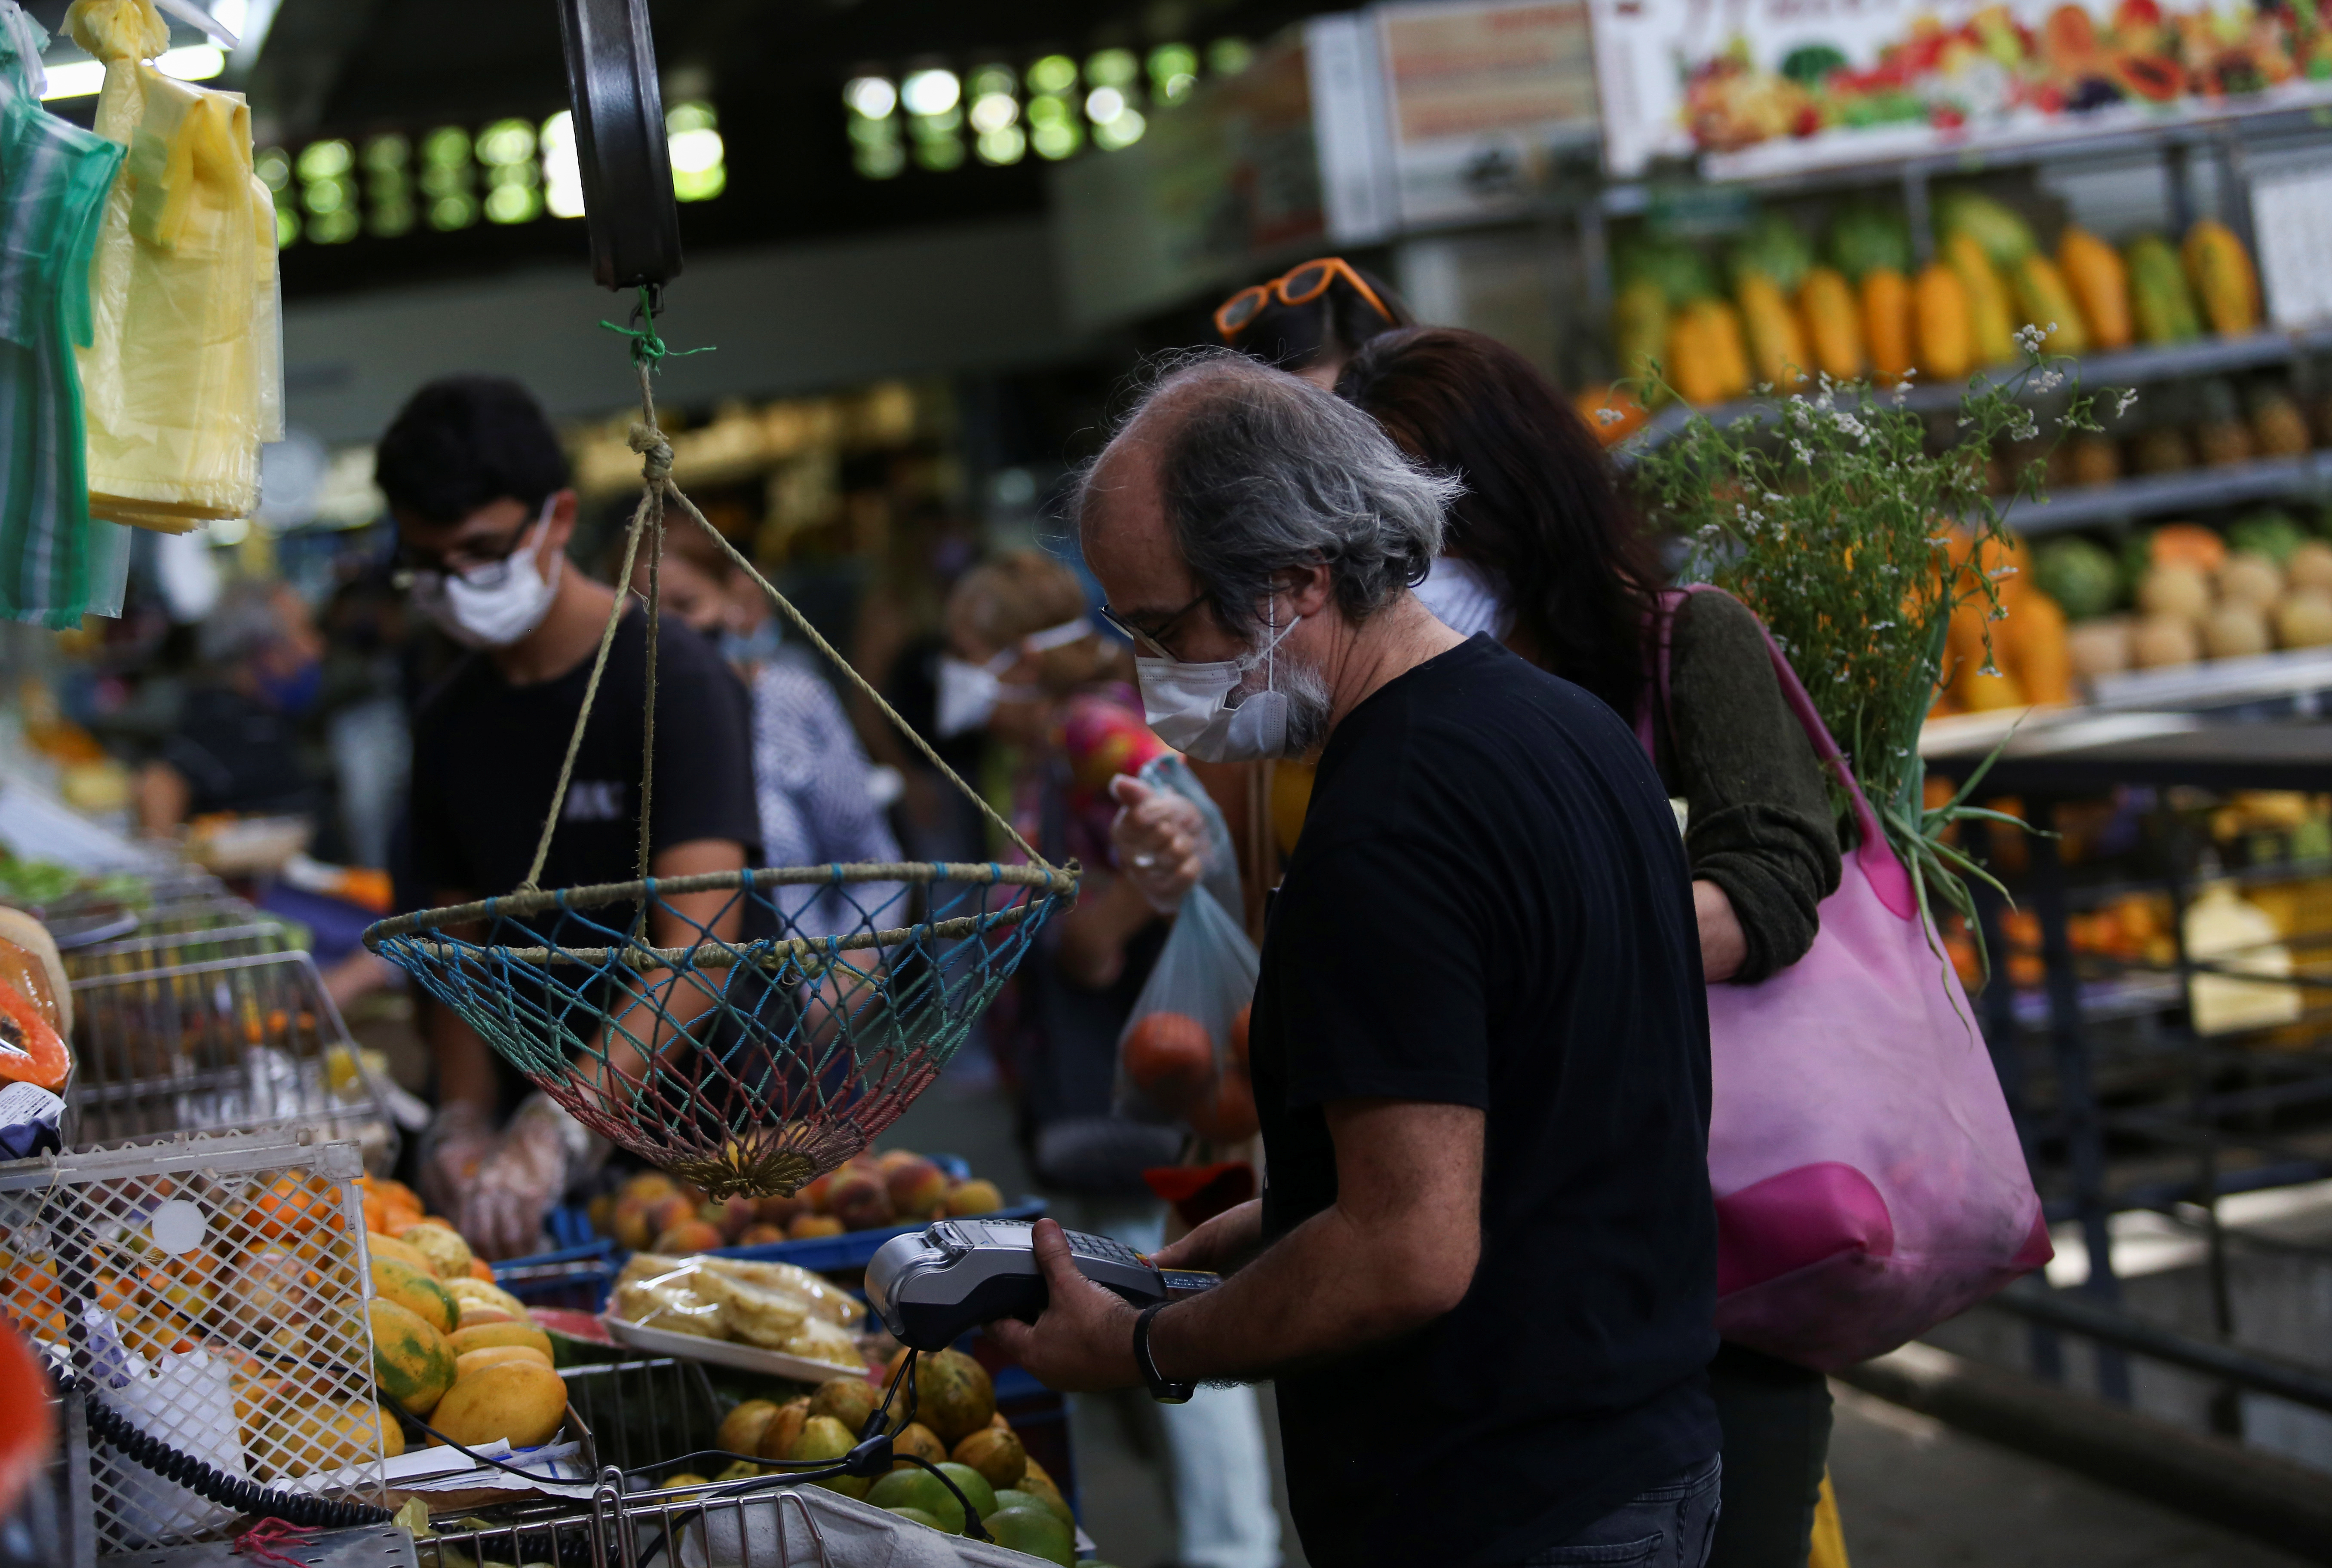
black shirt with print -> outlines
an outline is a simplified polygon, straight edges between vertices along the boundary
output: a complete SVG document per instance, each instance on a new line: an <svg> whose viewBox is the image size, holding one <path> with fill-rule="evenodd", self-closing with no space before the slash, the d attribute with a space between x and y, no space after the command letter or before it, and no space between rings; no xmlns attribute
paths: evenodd
<svg viewBox="0 0 2332 1568"><path fill-rule="evenodd" d="M521 686L509 683L489 656L476 652L460 662L416 712L411 803L412 850L417 883L433 898L451 891L481 898L511 891L524 879L590 676L590 658L553 680ZM750 765L750 701L741 683L705 639L667 616L658 638L656 739L651 851L702 839L744 843L749 865L759 865L760 839ZM629 881L637 878L637 818L643 756L646 616L635 609L618 626L539 885L547 889ZM597 946L631 927L636 906L621 904L538 918L531 924L547 937L574 946ZM506 1111L523 1086L498 1055ZM749 921L745 936L767 935L772 921Z"/></svg>

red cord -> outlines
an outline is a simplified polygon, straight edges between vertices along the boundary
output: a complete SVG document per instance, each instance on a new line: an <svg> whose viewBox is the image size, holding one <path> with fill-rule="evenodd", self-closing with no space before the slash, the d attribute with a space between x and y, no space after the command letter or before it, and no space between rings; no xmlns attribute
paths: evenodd
<svg viewBox="0 0 2332 1568"><path fill-rule="evenodd" d="M272 1549L278 1545L299 1545L320 1532L317 1529L271 1517L262 1521L234 1541L230 1553L238 1556L248 1555L256 1562L276 1564L282 1568L310 1568L303 1560L286 1555Z"/></svg>

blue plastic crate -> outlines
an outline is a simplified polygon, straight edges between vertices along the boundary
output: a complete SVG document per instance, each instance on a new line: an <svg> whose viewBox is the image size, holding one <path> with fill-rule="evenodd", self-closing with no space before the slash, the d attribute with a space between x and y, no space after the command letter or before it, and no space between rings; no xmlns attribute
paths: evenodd
<svg viewBox="0 0 2332 1568"><path fill-rule="evenodd" d="M529 1306L567 1308L597 1313L603 1308L623 1259L612 1240L598 1237L585 1244L504 1260L492 1265L496 1284Z"/></svg>

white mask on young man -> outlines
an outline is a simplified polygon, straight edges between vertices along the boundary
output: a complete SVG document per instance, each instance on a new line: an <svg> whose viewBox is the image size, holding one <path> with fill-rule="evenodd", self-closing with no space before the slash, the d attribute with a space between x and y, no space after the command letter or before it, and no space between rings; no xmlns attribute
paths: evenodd
<svg viewBox="0 0 2332 1568"><path fill-rule="evenodd" d="M1192 663L1167 658L1138 657L1134 662L1147 724L1163 742L1192 759L1213 763L1280 758L1288 755L1289 697L1278 685L1274 654L1277 646L1304 619L1298 615L1283 630L1268 620L1265 645L1238 660ZM1260 691L1241 691L1243 679L1259 661L1266 665L1266 687Z"/></svg>
<svg viewBox="0 0 2332 1568"><path fill-rule="evenodd" d="M941 737L947 738L985 726L1000 701L1037 701L1043 697L1042 688L1003 684L1000 676L1026 657L1074 642L1094 634L1090 620L1082 617L1032 633L980 664L943 654L939 660L935 722Z"/></svg>
<svg viewBox="0 0 2332 1568"><path fill-rule="evenodd" d="M1445 555L1435 559L1426 578L1410 590L1418 601L1450 629L1467 638L1485 632L1502 642L1512 628L1515 617L1492 575L1471 561Z"/></svg>
<svg viewBox="0 0 2332 1568"><path fill-rule="evenodd" d="M555 596L565 561L563 551L555 555L550 573L542 573L534 556L540 534L547 528L557 497L546 497L537 520L505 563L500 581L490 586L476 585L459 575L433 572L416 573L413 600L452 640L474 648L508 648L525 639L544 621Z"/></svg>

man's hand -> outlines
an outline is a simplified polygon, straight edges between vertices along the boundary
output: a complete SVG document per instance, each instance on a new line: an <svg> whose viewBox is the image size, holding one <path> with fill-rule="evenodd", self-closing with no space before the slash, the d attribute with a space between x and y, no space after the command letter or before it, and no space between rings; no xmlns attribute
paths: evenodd
<svg viewBox="0 0 2332 1568"><path fill-rule="evenodd" d="M1148 1256L1152 1265L1162 1269L1198 1269L1227 1274L1252 1257L1260 1247L1262 1236L1262 1206L1259 1199L1240 1203L1207 1220L1181 1238Z"/></svg>
<svg viewBox="0 0 2332 1568"><path fill-rule="evenodd" d="M1049 1303L1033 1326L1008 1318L988 1325L987 1333L1046 1387L1059 1392L1099 1392L1141 1384L1142 1379L1133 1353L1133 1330L1138 1313L1128 1302L1086 1278L1076 1268L1060 1225L1044 1218L1033 1227L1033 1251L1048 1285Z"/></svg>
<svg viewBox="0 0 2332 1568"><path fill-rule="evenodd" d="M1170 791L1155 790L1133 777L1121 774L1111 779L1111 794L1122 807L1112 825L1111 837L1120 870L1141 892L1145 901L1159 914L1171 914L1204 873L1205 822L1196 805Z"/></svg>

